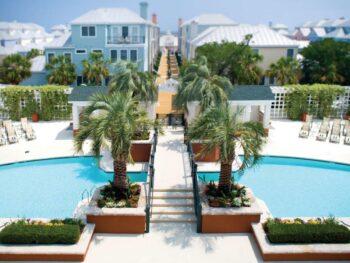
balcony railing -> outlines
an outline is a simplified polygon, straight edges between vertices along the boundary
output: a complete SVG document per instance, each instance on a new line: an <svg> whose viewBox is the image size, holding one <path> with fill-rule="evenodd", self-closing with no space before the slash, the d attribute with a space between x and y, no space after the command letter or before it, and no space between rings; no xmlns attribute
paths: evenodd
<svg viewBox="0 0 350 263"><path fill-rule="evenodd" d="M107 44L141 44L145 43L145 37L143 36L129 36L125 37L121 36L109 36L107 39Z"/></svg>

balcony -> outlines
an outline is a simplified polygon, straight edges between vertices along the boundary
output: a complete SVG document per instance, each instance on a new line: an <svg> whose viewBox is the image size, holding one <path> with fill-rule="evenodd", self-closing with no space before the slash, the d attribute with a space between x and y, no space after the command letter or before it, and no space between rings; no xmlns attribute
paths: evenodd
<svg viewBox="0 0 350 263"><path fill-rule="evenodd" d="M144 44L145 42L145 37L143 36L129 36L125 37L121 36L108 36L107 40L107 44Z"/></svg>

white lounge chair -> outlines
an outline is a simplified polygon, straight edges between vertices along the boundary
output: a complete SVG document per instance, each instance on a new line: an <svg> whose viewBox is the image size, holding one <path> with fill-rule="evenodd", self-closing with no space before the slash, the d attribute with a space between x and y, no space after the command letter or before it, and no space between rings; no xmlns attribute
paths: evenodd
<svg viewBox="0 0 350 263"><path fill-rule="evenodd" d="M313 117L312 115L308 115L306 116L306 120L303 124L299 133L299 137L302 138L308 138L309 135L312 127L312 121Z"/></svg>
<svg viewBox="0 0 350 263"><path fill-rule="evenodd" d="M31 125L29 123L28 125L27 123L25 133L26 133L26 137L29 141L30 140L36 139L36 137L33 129Z"/></svg>
<svg viewBox="0 0 350 263"><path fill-rule="evenodd" d="M329 118L324 118L324 120L322 122L317 136L316 139L320 141L325 141L327 138L330 127L329 120Z"/></svg>
<svg viewBox="0 0 350 263"><path fill-rule="evenodd" d="M5 131L6 129L7 135L7 136L9 143L16 143L18 142L18 138L17 138L15 130L12 124L12 121L10 120L6 121L4 121Z"/></svg>
<svg viewBox="0 0 350 263"><path fill-rule="evenodd" d="M345 135L344 142L344 144L349 145L350 145L350 129L348 129Z"/></svg>
<svg viewBox="0 0 350 263"><path fill-rule="evenodd" d="M341 130L341 120L339 119L335 119L333 122L333 124L330 137L330 142L334 143L338 143L340 142Z"/></svg>
<svg viewBox="0 0 350 263"><path fill-rule="evenodd" d="M0 146L5 145L6 144L6 140L4 134L2 126L0 126Z"/></svg>
<svg viewBox="0 0 350 263"><path fill-rule="evenodd" d="M347 133L350 129L350 121L349 120L345 120L344 123L343 135L346 136Z"/></svg>
<svg viewBox="0 0 350 263"><path fill-rule="evenodd" d="M23 131L26 131L26 128L28 124L27 118L21 118L21 127Z"/></svg>

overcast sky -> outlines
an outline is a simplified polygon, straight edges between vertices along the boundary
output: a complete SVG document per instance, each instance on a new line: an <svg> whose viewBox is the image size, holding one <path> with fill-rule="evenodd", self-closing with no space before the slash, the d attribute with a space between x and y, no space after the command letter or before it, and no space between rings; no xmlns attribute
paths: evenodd
<svg viewBox="0 0 350 263"><path fill-rule="evenodd" d="M324 18L330 18L332 19L342 17L350 18L350 0L171 0L148 0L149 6L149 14L154 13L158 14L158 19L161 30L176 30L178 18L188 19L194 16L204 13L221 13L226 15L239 23L249 23L254 24L261 23L268 24L270 20L275 23L284 23L292 29L297 25L309 20L316 20ZM136 12L139 12L139 0L0 0L0 21L6 21L33 22L42 25L48 29L55 24L65 24L89 10L101 7L126 7Z"/></svg>

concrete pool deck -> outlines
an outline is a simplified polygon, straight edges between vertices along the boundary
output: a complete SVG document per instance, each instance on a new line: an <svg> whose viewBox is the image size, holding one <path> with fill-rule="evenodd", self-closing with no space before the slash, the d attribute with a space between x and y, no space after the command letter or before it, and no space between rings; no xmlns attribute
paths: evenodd
<svg viewBox="0 0 350 263"><path fill-rule="evenodd" d="M115 262L119 259L130 262L226 262L230 257L230 261L244 263L264 262L261 256L252 234L196 234L196 224L186 223L173 224L163 223L161 224L151 224L151 230L150 234L131 235L95 234L84 262ZM333 144L328 142L316 142L313 132L308 140L297 138L302 122L278 121L272 121L269 138L262 154L288 156L327 160L346 163L350 164L350 147L342 144ZM69 156L74 155L72 130L67 130L70 122L40 122L32 124L39 139L29 142L23 140L16 144L0 147L0 164L36 159ZM191 180L188 176L188 158L186 154L186 148L182 143L183 129L166 129L166 135L159 138L155 162L156 172L155 181L156 187L191 187ZM84 153L88 154L88 142Z"/></svg>

